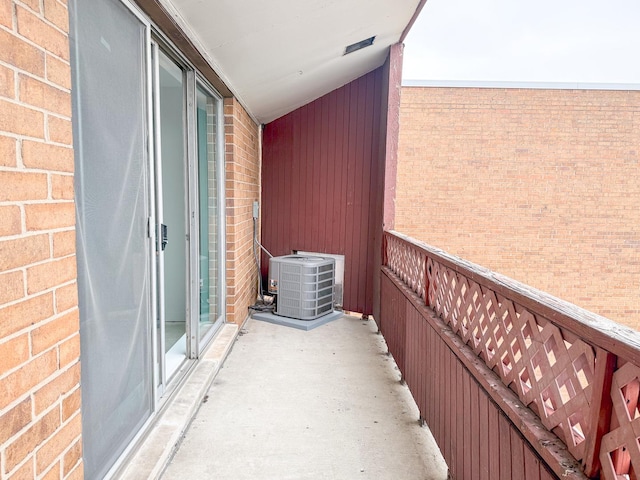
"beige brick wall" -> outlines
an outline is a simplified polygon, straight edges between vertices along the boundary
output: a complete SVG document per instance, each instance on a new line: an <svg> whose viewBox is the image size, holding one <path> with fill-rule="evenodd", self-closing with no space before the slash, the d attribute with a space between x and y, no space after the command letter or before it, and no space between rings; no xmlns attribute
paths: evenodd
<svg viewBox="0 0 640 480"><path fill-rule="evenodd" d="M227 260L227 321L240 324L247 318L248 306L255 302L257 293L257 269L252 252L253 230L252 206L254 201L260 198L259 128L236 99L228 98L224 100L225 126L226 208L227 221L226 226Z"/></svg>
<svg viewBox="0 0 640 480"><path fill-rule="evenodd" d="M640 91L551 90L405 87L402 91L396 220L396 229L455 254L617 321L640 329Z"/></svg>
<svg viewBox="0 0 640 480"><path fill-rule="evenodd" d="M2 0L0 4L0 479L43 478L49 479L83 478L80 403L79 322L77 302L73 189L73 156L72 145L68 19L66 2L57 0Z"/></svg>

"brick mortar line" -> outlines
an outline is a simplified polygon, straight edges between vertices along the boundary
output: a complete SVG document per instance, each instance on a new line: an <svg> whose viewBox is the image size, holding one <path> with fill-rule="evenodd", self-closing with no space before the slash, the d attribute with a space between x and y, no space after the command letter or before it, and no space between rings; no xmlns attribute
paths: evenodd
<svg viewBox="0 0 640 480"><path fill-rule="evenodd" d="M65 315L71 312L77 308L79 312L79 306L76 301L75 304L65 310L58 311L57 306L57 294L56 290L76 284L77 286L77 275L75 279L74 279L59 285L55 287L53 292L54 296L54 315Z"/></svg>
<svg viewBox="0 0 640 480"><path fill-rule="evenodd" d="M74 177L76 173L72 172L53 170L50 169L34 168L15 166L16 167L8 166L0 166L0 172L20 173L35 174L44 174L50 177L55 176ZM22 200L16 200L17 202ZM7 201L3 201L2 203Z"/></svg>
<svg viewBox="0 0 640 480"><path fill-rule="evenodd" d="M236 169L229 169L232 171L228 173L234 172L233 173L235 174L249 176L257 176L257 175L259 171L258 169L249 168L249 166L245 165L236 165L239 167Z"/></svg>
<svg viewBox="0 0 640 480"><path fill-rule="evenodd" d="M228 250L228 252L247 252L247 248L241 248L244 246L249 246L253 243L251 239L245 240L239 239L239 240L235 242L237 246L236 248L232 250ZM239 245L238 244L239 242L243 242Z"/></svg>
<svg viewBox="0 0 640 480"><path fill-rule="evenodd" d="M75 471L81 468L83 468L83 464L82 455L81 458L73 469L69 471L69 472L65 478L70 478L74 476L75 475L73 475Z"/></svg>
<svg viewBox="0 0 640 480"><path fill-rule="evenodd" d="M23 238L24 232L28 232L27 227L26 210L24 204L17 204L20 212L20 233L18 238ZM52 235L49 235L49 255L52 255L53 250L52 245L53 241L52 240ZM26 272L26 268L23 276L24 278L24 292L27 293ZM4 236L0 241L5 240L8 236Z"/></svg>
<svg viewBox="0 0 640 480"><path fill-rule="evenodd" d="M67 116L58 112L50 110L28 103L15 99L4 97L0 97L0 99L17 106L23 107L28 109L46 114L50 114L55 116L64 120L71 121L73 117ZM0 135L7 133L12 135L10 136L23 137L34 138L38 140L46 142L46 140L44 140L39 137L29 137L25 135L21 135L6 131L0 130ZM63 93L69 93L68 91Z"/></svg>
<svg viewBox="0 0 640 480"><path fill-rule="evenodd" d="M463 113L476 114L483 112L494 115L501 115L505 117L546 117L548 112L556 112L565 114L569 112L586 116L595 113L599 113L598 117L606 116L608 117L622 112L627 115L634 116L638 112L637 108L633 106L605 107L591 108L584 106L576 107L556 105L541 105L537 107L525 107L509 109L494 107L487 107L483 108L477 106L465 108L457 107L454 105L425 105L424 107L414 110L405 109L401 114L401 119L412 116L410 114L424 114L422 118L429 118L438 115L443 116L446 118Z"/></svg>
<svg viewBox="0 0 640 480"><path fill-rule="evenodd" d="M17 134L14 132L0 130L0 136L14 139L20 141L19 143L24 140L32 141L49 145L57 146L66 147L73 149L73 145L69 144L64 144L53 142L43 138L39 137L33 137L26 135ZM64 120L70 120L70 119L63 117L57 117ZM36 111L42 112L42 110L32 109ZM19 157L21 161L21 154ZM6 167L0 167L1 168L8 168ZM0 97L1 99L5 97Z"/></svg>
<svg viewBox="0 0 640 480"><path fill-rule="evenodd" d="M39 143L47 145L60 147L69 149L70 150L74 150L73 144L69 144L57 142L51 140L38 138L28 137L20 137L16 138L21 141L27 140L35 143ZM70 120L63 117L58 117L59 119L70 121ZM74 173L72 172L65 172L68 173ZM45 171L51 171L50 169Z"/></svg>
<svg viewBox="0 0 640 480"><path fill-rule="evenodd" d="M242 219L238 219L234 222L227 222L227 227L234 227L246 225L251 226L252 220L252 218L246 218ZM245 209L250 207L250 205L246 206L232 207L226 207L233 210L236 210L240 208L244 208Z"/></svg>
<svg viewBox="0 0 640 480"><path fill-rule="evenodd" d="M65 120L71 122L71 119L68 118L54 112L49 112L48 116L56 118L61 120Z"/></svg>
<svg viewBox="0 0 640 480"><path fill-rule="evenodd" d="M251 208L253 200L261 200L257 196L257 192L248 192L247 195L241 195L227 196L226 200L232 200L236 202L242 202L241 204L227 205L225 208L236 210L238 209L249 208L249 212L251 212Z"/></svg>
<svg viewBox="0 0 640 480"><path fill-rule="evenodd" d="M241 204L229 205L224 208L229 209L236 213L242 214L242 210L244 210L251 215L252 209L252 205L253 201L258 200L255 196L251 196L247 197L236 197L226 198L233 200L237 202L242 202ZM240 219L240 221L247 221L252 219L252 215L248 218Z"/></svg>
<svg viewBox="0 0 640 480"><path fill-rule="evenodd" d="M243 168L238 168L236 169L227 169L226 173L228 177L224 180L231 185L242 183L242 184L246 189L246 184L252 185L256 188L258 187L255 183L258 171L248 171Z"/></svg>
<svg viewBox="0 0 640 480"><path fill-rule="evenodd" d="M46 176L47 184L47 200L49 200L53 201L53 179L51 174L47 172ZM26 221L26 209L23 207L27 205L27 202L21 202L22 207L25 211L25 223ZM52 239L50 239L50 243L52 243Z"/></svg>
<svg viewBox="0 0 640 480"><path fill-rule="evenodd" d="M258 187L254 180L254 176L253 172L245 173L239 172L226 172L229 173L233 173L234 178L229 178L225 180L229 182L233 182L234 186L242 186L246 188L248 185L251 189L256 191L252 193L257 193Z"/></svg>
<svg viewBox="0 0 640 480"><path fill-rule="evenodd" d="M35 231L31 230L26 231L20 234L9 236L4 236L0 237L0 243L3 243L5 241L15 240L25 238L41 235L46 235L52 233L57 233L71 231L75 231L76 229L75 225L70 226L60 227L55 229L39 230ZM15 269L11 269L0 272L0 273L4 273L9 271L16 270L30 266L35 264L28 264ZM0 206L4 206L1 202ZM64 258L62 257L55 257L58 258ZM68 204L71 201L67 201Z"/></svg>
<svg viewBox="0 0 640 480"><path fill-rule="evenodd" d="M46 198L39 200L20 200L0 201L0 206L11 205L31 205L54 204L70 204L76 202L72 199L56 199ZM47 229L43 231L48 231L51 229ZM1 239L6 237L0 237Z"/></svg>
<svg viewBox="0 0 640 480"><path fill-rule="evenodd" d="M596 112L613 113L624 112L635 113L639 111L636 106L627 104L619 106L601 105L588 105L569 103L570 104L551 103L547 104L541 103L527 103L514 106L513 102L507 102L504 104L489 103L480 104L476 103L462 104L455 102L448 103L430 102L428 103L420 103L418 107L410 107L405 105L401 105L401 118L410 116L410 113L426 113L427 116L437 113L444 114L450 116L463 110L468 110L473 112L484 111L489 112L508 111L509 114L520 116L524 114L529 115L534 115L545 116L546 112L553 111L557 111L565 113L568 111L574 112L586 112L591 113Z"/></svg>

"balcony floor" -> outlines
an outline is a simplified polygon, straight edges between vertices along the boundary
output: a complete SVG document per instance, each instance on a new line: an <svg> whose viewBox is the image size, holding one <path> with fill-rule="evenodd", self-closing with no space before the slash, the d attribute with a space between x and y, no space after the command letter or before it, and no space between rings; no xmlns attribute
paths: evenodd
<svg viewBox="0 0 640 480"><path fill-rule="evenodd" d="M190 478L243 479L417 479L445 480L447 476L447 468L428 429L418 425L418 410L406 387L399 383L399 373L392 358L386 355L386 346L373 321L364 321L356 317L347 316L308 332L257 321L249 320L225 362L173 459L162 477L166 480Z"/></svg>

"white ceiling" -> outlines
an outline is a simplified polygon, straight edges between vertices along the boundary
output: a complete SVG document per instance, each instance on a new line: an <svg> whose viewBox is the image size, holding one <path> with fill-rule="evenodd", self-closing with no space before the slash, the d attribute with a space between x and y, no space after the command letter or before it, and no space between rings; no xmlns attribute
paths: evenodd
<svg viewBox="0 0 640 480"><path fill-rule="evenodd" d="M162 0L165 6L225 82L255 118L262 123L267 123L351 81L383 64L390 45L397 43L419 5L420 0ZM344 47L372 36L376 36L374 45L344 56Z"/></svg>

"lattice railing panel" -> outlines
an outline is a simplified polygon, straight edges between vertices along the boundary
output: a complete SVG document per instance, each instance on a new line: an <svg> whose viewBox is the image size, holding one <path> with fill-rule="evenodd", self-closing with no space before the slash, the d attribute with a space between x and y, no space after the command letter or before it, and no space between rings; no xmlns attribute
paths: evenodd
<svg viewBox="0 0 640 480"><path fill-rule="evenodd" d="M640 383L640 368L634 364L628 363L617 370L613 375L611 391L611 396L613 411L611 426L611 431L603 436L600 452L600 460L602 467L602 477L609 480L618 479L636 479L640 477L640 418L639 405Z"/></svg>
<svg viewBox="0 0 640 480"><path fill-rule="evenodd" d="M426 255L400 239L396 237L387 237L386 242L386 246L387 266L415 293L424 299L426 298L425 289L425 277Z"/></svg>
<svg viewBox="0 0 640 480"><path fill-rule="evenodd" d="M467 276L444 265L414 245L397 239L387 243L387 259L389 268L412 290L422 292L420 281L426 277L428 286L425 302L487 365L499 375L503 382L517 394L523 403L537 413L545 427L557 434L566 444L572 455L579 460L584 456L585 440L590 428L590 409L596 357L591 346L538 315L491 289L478 283Z"/></svg>

